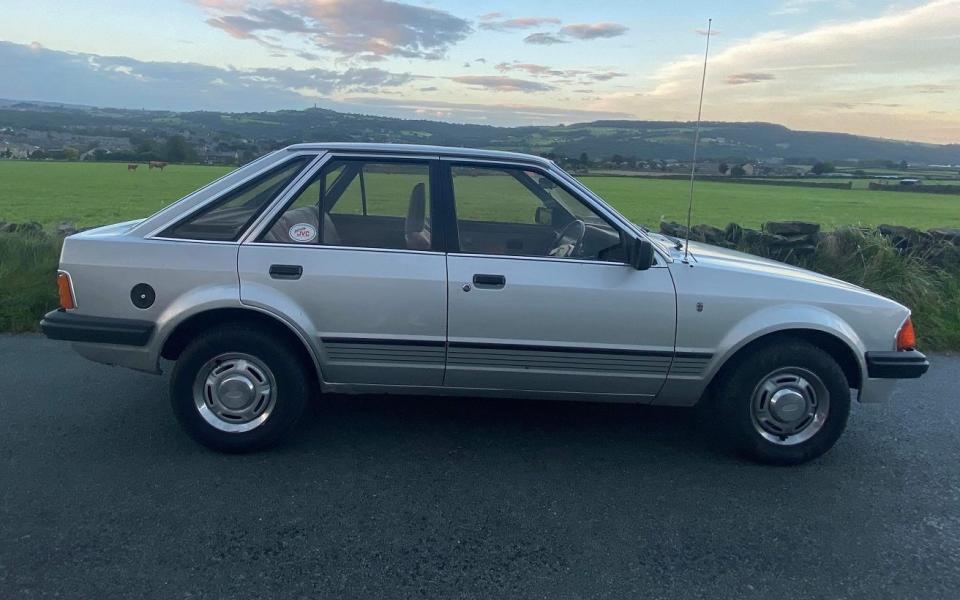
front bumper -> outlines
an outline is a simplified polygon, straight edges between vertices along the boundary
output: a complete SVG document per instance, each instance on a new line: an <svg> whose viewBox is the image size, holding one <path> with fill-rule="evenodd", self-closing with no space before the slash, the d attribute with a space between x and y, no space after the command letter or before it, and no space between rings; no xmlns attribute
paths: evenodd
<svg viewBox="0 0 960 600"><path fill-rule="evenodd" d="M78 342L142 347L147 344L155 328L155 324L149 321L87 316L69 312L59 308L46 314L40 324L42 332L50 339Z"/></svg>
<svg viewBox="0 0 960 600"><path fill-rule="evenodd" d="M929 362L925 355L915 350L910 351L890 351L866 352L867 369L869 378L888 379L895 379L918 378L929 370Z"/></svg>

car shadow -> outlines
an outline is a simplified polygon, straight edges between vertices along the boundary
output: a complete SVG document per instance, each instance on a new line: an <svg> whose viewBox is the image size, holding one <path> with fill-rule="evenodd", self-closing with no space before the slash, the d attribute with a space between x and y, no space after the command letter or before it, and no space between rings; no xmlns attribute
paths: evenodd
<svg viewBox="0 0 960 600"><path fill-rule="evenodd" d="M566 454L584 459L593 456L643 457L644 460L676 459L678 455L710 462L736 460L717 441L709 424L709 416L704 410L607 403L453 397L416 397L385 395L326 395L312 405L300 428L283 447L288 451L308 451L340 445L348 446L367 442L372 449L386 444L393 448L415 448L419 451L443 453L469 450L523 456L560 449Z"/></svg>

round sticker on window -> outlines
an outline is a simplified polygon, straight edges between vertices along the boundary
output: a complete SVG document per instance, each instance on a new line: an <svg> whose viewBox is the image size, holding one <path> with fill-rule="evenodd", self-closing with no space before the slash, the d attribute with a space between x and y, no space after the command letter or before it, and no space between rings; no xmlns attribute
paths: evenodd
<svg viewBox="0 0 960 600"><path fill-rule="evenodd" d="M305 223L298 223L289 228L288 235L292 241L300 243L306 243L313 242L317 236L317 228L311 224Z"/></svg>

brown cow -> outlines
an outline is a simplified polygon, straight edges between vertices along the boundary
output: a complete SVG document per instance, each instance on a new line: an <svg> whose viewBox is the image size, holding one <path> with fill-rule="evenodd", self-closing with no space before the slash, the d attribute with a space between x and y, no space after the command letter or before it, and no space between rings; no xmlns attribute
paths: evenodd
<svg viewBox="0 0 960 600"><path fill-rule="evenodd" d="M139 165L137 164L128 164L127 167L128 171L136 171Z"/></svg>
<svg viewBox="0 0 960 600"><path fill-rule="evenodd" d="M156 168L162 171L168 164L167 162L159 161L149 161L149 169L153 169Z"/></svg>

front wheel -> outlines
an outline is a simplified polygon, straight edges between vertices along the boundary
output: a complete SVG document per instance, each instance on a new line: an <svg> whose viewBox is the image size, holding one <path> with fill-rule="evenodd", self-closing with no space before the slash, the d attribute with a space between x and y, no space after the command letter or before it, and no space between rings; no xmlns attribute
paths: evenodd
<svg viewBox="0 0 960 600"><path fill-rule="evenodd" d="M743 357L727 372L721 375L715 400L719 403L721 423L727 438L741 453L754 460L769 464L790 465L803 463L822 455L832 447L845 429L850 407L849 385L842 369L828 353L804 341L796 340L766 346Z"/></svg>
<svg viewBox="0 0 960 600"><path fill-rule="evenodd" d="M212 449L229 452L242 452L260 449L277 443L295 425L303 411L309 395L310 381L300 356L284 341L264 332L238 325L223 327L204 333L189 344L176 362L171 379L171 404L178 421L195 440Z"/></svg>

